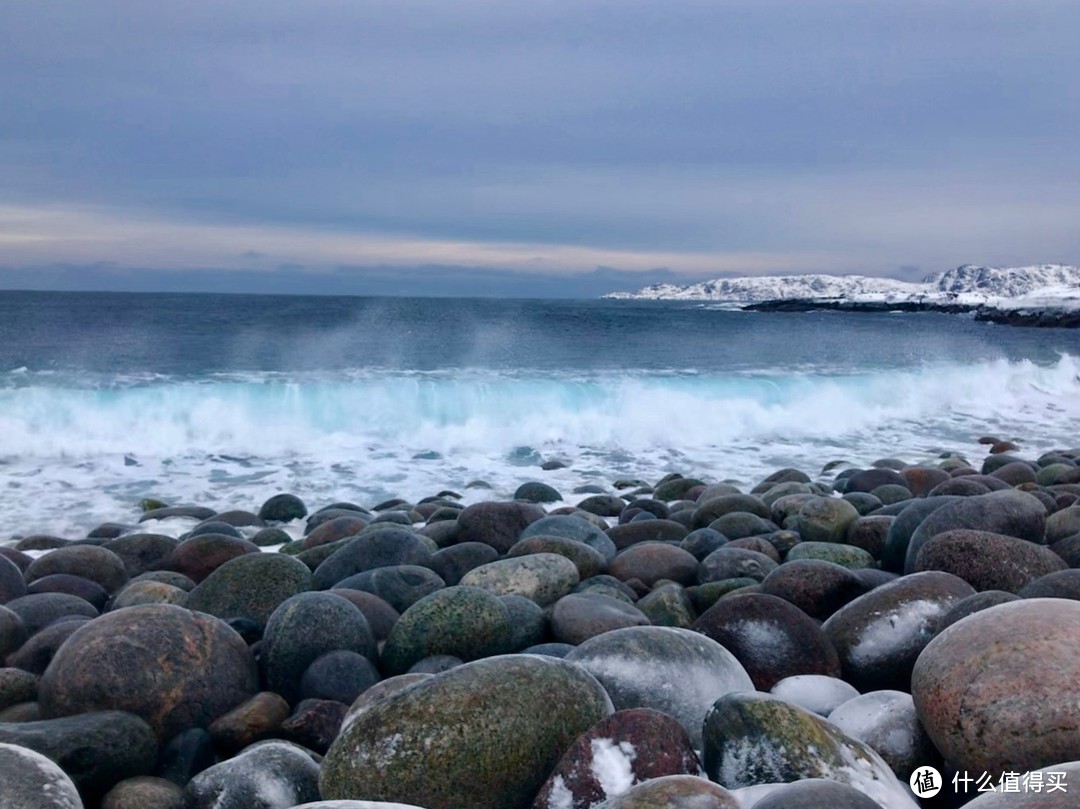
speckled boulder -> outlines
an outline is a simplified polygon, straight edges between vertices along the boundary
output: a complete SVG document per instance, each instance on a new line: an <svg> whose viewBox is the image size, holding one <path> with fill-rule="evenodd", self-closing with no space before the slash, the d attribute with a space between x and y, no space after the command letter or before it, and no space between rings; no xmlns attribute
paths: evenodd
<svg viewBox="0 0 1080 809"><path fill-rule="evenodd" d="M611 596L590 592L582 592L563 596L552 608L550 618L552 635L556 641L577 645L591 638L616 629L649 625L649 618L632 604Z"/></svg>
<svg viewBox="0 0 1080 809"><path fill-rule="evenodd" d="M62 620L46 627L31 637L16 651L6 658L7 665L38 675L43 674L59 648L65 641L90 619L83 617L75 617Z"/></svg>
<svg viewBox="0 0 1080 809"><path fill-rule="evenodd" d="M1080 600L1080 569L1071 568L1071 569L1054 572L1036 579L1023 587L1018 594L1023 598L1056 598Z"/></svg>
<svg viewBox="0 0 1080 809"><path fill-rule="evenodd" d="M875 566L875 560L871 553L861 548L839 542L820 542L802 541L793 547L787 555L787 561L814 559L830 562L851 569L871 568Z"/></svg>
<svg viewBox="0 0 1080 809"><path fill-rule="evenodd" d="M823 624L822 629L838 653L844 678L862 692L887 689L909 690L911 671L919 654L938 630L938 622L952 606L975 592L969 584L948 573L933 571L908 575L874 589L840 609Z"/></svg>
<svg viewBox="0 0 1080 809"><path fill-rule="evenodd" d="M806 559L786 562L770 573L761 583L761 592L782 598L798 607L812 618L824 620L844 605L867 592L869 588L848 568L834 563L816 559Z"/></svg>
<svg viewBox="0 0 1080 809"><path fill-rule="evenodd" d="M538 536L562 536L581 542L598 551L604 558L606 563L610 563L616 555L616 548L612 540L601 528L578 516L570 515L550 515L529 524L521 533L520 539Z"/></svg>
<svg viewBox="0 0 1080 809"><path fill-rule="evenodd" d="M1045 544L1046 509L1038 499L1024 492L1009 489L970 497L964 497L946 504L935 510L921 522L911 535L906 551L904 570L909 573L914 571L918 554L924 544L938 534L955 529L972 529L1006 535L1041 544Z"/></svg>
<svg viewBox="0 0 1080 809"><path fill-rule="evenodd" d="M673 582L654 587L650 593L640 599L635 606L648 618L652 625L682 628L690 628L698 615L685 589Z"/></svg>
<svg viewBox="0 0 1080 809"><path fill-rule="evenodd" d="M926 518L933 512L951 502L956 502L962 498L952 496L931 496L904 503L889 528L884 549L879 559L884 569L898 573L903 573L908 548L912 535Z"/></svg>
<svg viewBox="0 0 1080 809"><path fill-rule="evenodd" d="M216 748L232 756L249 745L267 738L276 733L289 714L289 705L281 696L273 692L260 692L231 711L218 718L209 726L208 731Z"/></svg>
<svg viewBox="0 0 1080 809"><path fill-rule="evenodd" d="M427 567L415 565L391 565L377 568L352 575L335 584L335 589L350 589L371 593L379 597L400 613L422 598L446 586L446 582L435 572Z"/></svg>
<svg viewBox="0 0 1080 809"><path fill-rule="evenodd" d="M145 580L129 582L113 599L108 608L113 611L129 607L159 604L184 605L188 597L188 592L178 587L162 582L156 581Z"/></svg>
<svg viewBox="0 0 1080 809"><path fill-rule="evenodd" d="M610 574L623 581L636 579L650 587L658 581L664 579L686 585L696 583L698 568L698 562L691 553L676 546L660 543L641 543L633 546L619 553L611 564L609 570Z"/></svg>
<svg viewBox="0 0 1080 809"><path fill-rule="evenodd" d="M874 515L872 516L862 516L850 525L845 538L845 544L863 549L869 553L876 560L880 560L886 548L889 530L896 517L889 515Z"/></svg>
<svg viewBox="0 0 1080 809"><path fill-rule="evenodd" d="M718 700L706 718L704 728L704 768L709 778L731 789L769 783L785 783L812 778L822 778L846 784L871 798L887 809L917 809L907 784L901 785L887 764L867 745L847 736L834 725L819 716L779 699L764 694L745 692L730 694Z"/></svg>
<svg viewBox="0 0 1080 809"><path fill-rule="evenodd" d="M1076 652L1080 639L1080 602L1055 599L1030 599L1003 604L971 615L940 633L920 654L912 676L912 693L919 717L936 747L958 768L979 772L1028 771L1071 758L1080 750L1080 704L1069 696L1080 692L1080 657Z"/></svg>
<svg viewBox="0 0 1080 809"><path fill-rule="evenodd" d="M26 583L22 572L16 564L9 559L0 556L0 605L26 594Z"/></svg>
<svg viewBox="0 0 1080 809"><path fill-rule="evenodd" d="M0 793L3 797L5 809L78 809L83 809L83 804L75 785L59 766L45 756L25 747L13 744L0 743ZM48 803L43 806L43 798L48 795Z"/></svg>
<svg viewBox="0 0 1080 809"><path fill-rule="evenodd" d="M245 554L260 554L259 547L244 539L218 534L201 534L185 540L173 549L164 564L170 569L183 574L196 583L202 582L214 570L229 560Z"/></svg>
<svg viewBox="0 0 1080 809"><path fill-rule="evenodd" d="M672 775L653 779L632 787L621 795L599 804L595 809L739 809L740 804L731 792L705 779L690 775Z"/></svg>
<svg viewBox="0 0 1080 809"><path fill-rule="evenodd" d="M118 782L102 799L101 809L182 809L183 791L179 786L167 780L151 776L138 776Z"/></svg>
<svg viewBox="0 0 1080 809"><path fill-rule="evenodd" d="M631 522L610 527L605 532L610 538L618 550L623 550L642 542L679 542L688 535L688 528L681 523L671 519L661 519L657 518Z"/></svg>
<svg viewBox="0 0 1080 809"><path fill-rule="evenodd" d="M46 576L57 574L67 574L76 575L98 583L110 594L115 592L127 582L128 576L124 563L117 555L101 547L90 545L71 545L51 552L38 558L29 566L24 575L28 584Z"/></svg>
<svg viewBox="0 0 1080 809"><path fill-rule="evenodd" d="M312 699L304 699L298 703L292 714L282 723L280 732L281 738L299 745L320 755L324 755L338 734L349 706L334 700Z"/></svg>
<svg viewBox="0 0 1080 809"><path fill-rule="evenodd" d="M604 573L607 569L607 560L598 550L583 543L566 537L548 536L536 536L523 539L516 543L507 554L510 559L534 554L551 553L563 556L573 562L578 571L579 580L583 580Z"/></svg>
<svg viewBox="0 0 1080 809"><path fill-rule="evenodd" d="M375 658L377 642L361 610L342 596L329 592L306 592L289 598L276 609L269 619L263 636L260 662L268 688L293 703L298 695L302 675L315 660L328 652L344 649L357 652L371 659Z"/></svg>
<svg viewBox="0 0 1080 809"><path fill-rule="evenodd" d="M409 565L428 566L433 552L428 540L405 528L389 523L372 531L364 533L350 540L319 564L315 571L313 583L317 589L328 589L352 575L377 568L398 565Z"/></svg>
<svg viewBox="0 0 1080 809"><path fill-rule="evenodd" d="M769 506L760 498L754 495L732 493L719 495L706 500L699 500L699 504L693 513L690 527L694 529L706 527L719 518L729 513L742 512L753 514L764 519L770 519Z"/></svg>
<svg viewBox="0 0 1080 809"><path fill-rule="evenodd" d="M328 751L319 782L324 799L344 798L415 803L437 809L527 809L563 753L582 734L614 710L602 686L580 667L555 658L513 655L474 661L395 693L355 715ZM433 728L454 728L454 733L432 732Z"/></svg>
<svg viewBox="0 0 1080 809"><path fill-rule="evenodd" d="M393 627L382 651L382 665L388 674L404 674L416 662L433 655L451 655L466 660L504 654L512 649L513 635L508 608L496 596L480 588L458 586L442 589L422 599L407 610Z"/></svg>
<svg viewBox="0 0 1080 809"><path fill-rule="evenodd" d="M96 582L81 576L64 573L55 573L36 579L28 585L27 590L28 594L43 593L64 593L76 596L83 599L100 611L108 602L109 594L107 590Z"/></svg>
<svg viewBox="0 0 1080 809"><path fill-rule="evenodd" d="M252 619L262 627L276 608L289 597L312 588L312 576L310 570L302 563L284 554L261 553L244 555L228 561L216 569L187 595L184 605L189 609L210 614L223 619L243 617Z"/></svg>
<svg viewBox="0 0 1080 809"><path fill-rule="evenodd" d="M150 773L157 760L158 744L153 730L146 722L130 713L119 711L101 711L54 719L13 723L0 723L0 743L20 745L38 752L59 764L86 798L98 798L118 781L128 777Z"/></svg>
<svg viewBox="0 0 1080 809"><path fill-rule="evenodd" d="M58 651L40 681L39 700L43 716L50 718L101 710L125 710L145 719L163 739L192 727L207 727L213 720L257 692L258 679L251 653L241 637L219 618L173 606L155 605L131 608L107 614L80 627Z"/></svg>
<svg viewBox="0 0 1080 809"><path fill-rule="evenodd" d="M586 641L567 655L566 659L583 667L599 680L607 691L616 709L649 708L661 711L677 720L684 728L696 746L701 743L700 730L704 716L717 698L732 691L753 690L753 682L744 668L728 650L709 638L689 630L665 627L632 627L611 631Z"/></svg>
<svg viewBox="0 0 1080 809"><path fill-rule="evenodd" d="M801 506L797 515L795 528L805 542L821 542L844 543L849 528L860 516L857 509L850 503L842 499L829 497L817 497L807 501Z"/></svg>
<svg viewBox="0 0 1080 809"><path fill-rule="evenodd" d="M296 745L281 741L268 741L251 746L237 756L202 771L189 782L184 791L184 809L281 809L320 799L318 787L319 766L307 751Z"/></svg>
<svg viewBox="0 0 1080 809"><path fill-rule="evenodd" d="M1052 551L1044 546L1005 535L968 529L955 529L938 534L924 544L918 553L914 567L915 571L937 570L951 573L972 585L977 591L998 590L1015 593L1040 576L1067 569L1066 563Z"/></svg>
<svg viewBox="0 0 1080 809"><path fill-rule="evenodd" d="M98 616L98 609L83 599L66 593L37 593L23 596L8 602L4 607L19 616L28 636L32 636L51 624L70 617L79 617L94 618Z"/></svg>
<svg viewBox="0 0 1080 809"><path fill-rule="evenodd" d="M35 674L18 668L0 668L0 710L3 710L15 704L36 701L38 692L39 677Z"/></svg>
<svg viewBox="0 0 1080 809"><path fill-rule="evenodd" d="M777 562L765 554L737 547L732 547L728 544L714 551L704 558L698 567L698 582L703 583L734 578L751 578L760 582L777 567Z"/></svg>
<svg viewBox="0 0 1080 809"><path fill-rule="evenodd" d="M836 651L818 625L802 611L788 602L771 595L752 593L724 597L702 614L691 628L713 639L734 655L744 667L758 689L767 690L786 677L799 674L821 674L839 677L840 667Z"/></svg>
<svg viewBox="0 0 1080 809"><path fill-rule="evenodd" d="M680 725L668 715L651 709L638 708L618 711L595 725L576 740L563 756L545 783L533 804L533 809L563 809L567 807L590 807L605 800L622 794L635 784L654 778L679 774L697 775L700 771L700 762L690 739Z"/></svg>
<svg viewBox="0 0 1080 809"><path fill-rule="evenodd" d="M541 606L547 606L570 592L579 581L578 568L571 560L561 555L550 553L538 553L495 561L472 570L461 579L461 586L480 588L496 595L517 595L529 598Z"/></svg>
<svg viewBox="0 0 1080 809"><path fill-rule="evenodd" d="M913 700L910 694L901 691L883 690L860 695L838 706L828 715L828 719L849 736L864 742L879 754L902 782L907 782L915 769L925 765L939 766L940 757L918 719Z"/></svg>
<svg viewBox="0 0 1080 809"><path fill-rule="evenodd" d="M455 586L459 584L462 577L470 571L484 564L494 561L499 558L498 552L488 544L477 542L463 542L458 544L445 547L433 554L428 564L431 569L442 578L446 586ZM537 553L551 549L537 549Z"/></svg>
<svg viewBox="0 0 1080 809"><path fill-rule="evenodd" d="M263 503L258 513L258 519L277 522L287 522L307 516L307 509L300 497L287 493L282 493L271 497Z"/></svg>
<svg viewBox="0 0 1080 809"><path fill-rule="evenodd" d="M26 641L28 634L22 619L19 615L0 605L0 661L4 660L11 653L18 649Z"/></svg>
<svg viewBox="0 0 1080 809"><path fill-rule="evenodd" d="M357 512L343 511L330 518L328 514L325 519L312 526L312 518L308 521L309 530L303 540L302 546L304 550L308 550L337 542L341 540L357 536L368 524L367 516Z"/></svg>
<svg viewBox="0 0 1080 809"><path fill-rule="evenodd" d="M474 541L486 543L500 553L506 553L520 537L526 527L544 517L546 512L540 507L532 504L515 502L508 503L492 502L484 502L467 506L457 517L457 531L460 541Z"/></svg>

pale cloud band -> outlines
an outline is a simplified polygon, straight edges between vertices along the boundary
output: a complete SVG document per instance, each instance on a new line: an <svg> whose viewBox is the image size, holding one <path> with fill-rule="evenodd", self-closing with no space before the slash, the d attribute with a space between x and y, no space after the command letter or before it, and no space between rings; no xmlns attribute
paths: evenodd
<svg viewBox="0 0 1080 809"><path fill-rule="evenodd" d="M133 268L248 270L298 264L315 271L358 265L398 266L443 265L569 274L591 271L600 265L635 271L664 268L691 275L734 272L753 274L789 269L797 272L835 263L841 258L830 254L688 252L684 253L616 250L573 245L429 240L291 226L240 225L185 222L127 214L123 212L72 208L0 206L0 264L14 265L86 262Z"/></svg>

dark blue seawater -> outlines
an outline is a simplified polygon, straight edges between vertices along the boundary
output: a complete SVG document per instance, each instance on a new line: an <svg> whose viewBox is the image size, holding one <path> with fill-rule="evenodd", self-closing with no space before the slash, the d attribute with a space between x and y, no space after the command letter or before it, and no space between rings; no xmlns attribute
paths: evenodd
<svg viewBox="0 0 1080 809"><path fill-rule="evenodd" d="M1080 404L1080 331L1015 329L937 314L745 313L694 302L547 301L2 292L0 301L0 471L9 525L18 530L77 534L99 521L130 519L141 496L251 509L276 491L295 491L311 503L344 499L366 503L392 495L414 498L483 478L502 496L527 479L547 480L568 495L576 485L629 475L649 479L673 471L749 484L778 466L796 465L815 475L825 462L841 458L864 464L886 455L918 461L951 449L981 457L975 439L986 432L1017 439L1030 452L1075 444ZM568 468L542 473L539 461L561 459Z"/></svg>

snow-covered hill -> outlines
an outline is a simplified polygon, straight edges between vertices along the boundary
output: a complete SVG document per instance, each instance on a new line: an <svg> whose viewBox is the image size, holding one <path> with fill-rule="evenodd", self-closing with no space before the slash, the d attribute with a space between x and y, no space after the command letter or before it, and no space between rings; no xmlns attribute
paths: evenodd
<svg viewBox="0 0 1080 809"><path fill-rule="evenodd" d="M928 277L921 283L906 282L887 278L852 275L817 275L763 276L713 280L685 286L666 284L653 285L632 293L610 293L604 298L650 300L699 300L742 304L781 300L837 300L892 303L909 301L1017 308L1028 306L1060 306L1072 308L1080 305L1080 267L1049 264L1010 268L995 268L967 265Z"/></svg>

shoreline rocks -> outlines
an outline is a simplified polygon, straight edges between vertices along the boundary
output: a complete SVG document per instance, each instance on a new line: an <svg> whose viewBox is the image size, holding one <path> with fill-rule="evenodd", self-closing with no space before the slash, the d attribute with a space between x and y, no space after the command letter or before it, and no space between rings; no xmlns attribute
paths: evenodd
<svg viewBox="0 0 1080 809"><path fill-rule="evenodd" d="M535 480L522 488L519 500L464 503L448 489L417 501L394 498L369 509L343 501L315 510L289 494L223 511L155 503L152 520L181 538L143 532L135 514L96 528L88 538L31 536L0 554L0 784L18 796L49 785L60 808L129 809L151 801L169 809L291 809L302 804L329 809L497 809L650 809L657 806L765 807L803 804L908 809L916 804L905 782L917 767L1028 770L1076 760L1080 746L1079 664L1080 612L1080 450L1063 449L1026 461L1013 444L994 438L987 461L973 465L956 454L918 465L885 458L865 469L831 466L817 478L783 468L748 490L676 473L658 481L589 482L568 498ZM30 767L38 750L61 768Z"/></svg>

